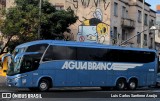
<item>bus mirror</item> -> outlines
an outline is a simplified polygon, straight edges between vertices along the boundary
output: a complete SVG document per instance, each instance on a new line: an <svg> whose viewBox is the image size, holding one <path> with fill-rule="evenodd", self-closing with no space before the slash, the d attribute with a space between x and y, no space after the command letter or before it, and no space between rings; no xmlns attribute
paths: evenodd
<svg viewBox="0 0 160 101"><path fill-rule="evenodd" d="M5 57L11 56L12 58L12 55L11 54L7 54L3 56L1 60L2 64L4 61Z"/></svg>
<svg viewBox="0 0 160 101"><path fill-rule="evenodd" d="M17 54L14 59L14 62L17 62L18 58L23 57L25 55L31 55L40 54L40 52L25 52L23 53Z"/></svg>

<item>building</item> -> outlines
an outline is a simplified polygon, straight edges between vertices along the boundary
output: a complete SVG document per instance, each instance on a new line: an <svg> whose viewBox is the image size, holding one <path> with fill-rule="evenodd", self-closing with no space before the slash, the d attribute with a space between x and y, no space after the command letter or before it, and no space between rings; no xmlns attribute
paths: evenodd
<svg viewBox="0 0 160 101"><path fill-rule="evenodd" d="M149 31L149 29L151 25L155 25L156 16L156 12L150 8L151 5L145 2L144 5L144 12L143 11L143 0L49 0L58 10L63 9L73 9L75 13L79 18L76 23L70 26L71 32L72 33L68 35L72 35L72 40L83 42L83 41L90 42L96 42L104 44L118 45L129 38L136 35L138 33L140 33L144 31L144 36L143 40L144 44L143 43L144 48L154 48L154 33ZM141 41L141 36L139 35L134 38L123 44L123 46L140 47ZM142 25L142 13L144 13L144 20L144 25ZM12 0L10 0L11 3Z"/></svg>
<svg viewBox="0 0 160 101"><path fill-rule="evenodd" d="M157 10L156 19L156 24L159 25L160 25L160 5L157 5L156 10Z"/></svg>
<svg viewBox="0 0 160 101"><path fill-rule="evenodd" d="M61 6L65 9L66 9L70 8L74 10L76 15L79 16L79 20L73 25L71 26L72 32L75 36L74 39L78 41L97 42L105 44L119 45L122 42L135 35L144 31L144 47L147 48L154 48L154 35L149 30L150 26L155 24L156 16L156 12L150 8L151 5L145 2L144 7L144 28L142 28L142 17L143 9L142 4L143 6L143 1L141 0L80 0L60 0L62 1L54 0L50 0L56 7ZM140 47L141 37L140 35L136 37L128 41L128 42L124 44L125 46Z"/></svg>
<svg viewBox="0 0 160 101"><path fill-rule="evenodd" d="M156 47L155 45L156 50L158 50L160 54L160 9L160 5L157 5L157 9L156 18L156 23L155 27L158 29L159 29L158 31L157 29L155 32L155 43Z"/></svg>
<svg viewBox="0 0 160 101"><path fill-rule="evenodd" d="M4 0L6 3L6 9L7 9L14 6L15 4L14 5L14 0Z"/></svg>
<svg viewBox="0 0 160 101"><path fill-rule="evenodd" d="M0 0L0 17L3 17L2 12L3 14L4 9L6 8L6 4L5 0Z"/></svg>

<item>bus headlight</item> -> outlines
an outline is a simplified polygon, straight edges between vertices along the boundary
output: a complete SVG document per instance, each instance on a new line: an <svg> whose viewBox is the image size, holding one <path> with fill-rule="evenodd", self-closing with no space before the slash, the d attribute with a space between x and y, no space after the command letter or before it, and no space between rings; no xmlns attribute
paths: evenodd
<svg viewBox="0 0 160 101"><path fill-rule="evenodd" d="M16 76L18 77L14 78L15 81L19 81L17 80L25 77L28 75L19 75L21 76Z"/></svg>
<svg viewBox="0 0 160 101"><path fill-rule="evenodd" d="M13 80L18 81L19 78L16 78Z"/></svg>
<svg viewBox="0 0 160 101"><path fill-rule="evenodd" d="M26 84L26 79L22 79L22 84Z"/></svg>

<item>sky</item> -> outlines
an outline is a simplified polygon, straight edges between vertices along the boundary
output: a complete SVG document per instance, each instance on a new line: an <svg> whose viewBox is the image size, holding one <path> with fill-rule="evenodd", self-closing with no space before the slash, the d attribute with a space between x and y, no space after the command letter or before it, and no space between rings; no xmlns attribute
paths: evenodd
<svg viewBox="0 0 160 101"><path fill-rule="evenodd" d="M145 0L145 2L149 3L151 5L151 9L155 10L156 12L156 6L159 5L160 5L160 0Z"/></svg>

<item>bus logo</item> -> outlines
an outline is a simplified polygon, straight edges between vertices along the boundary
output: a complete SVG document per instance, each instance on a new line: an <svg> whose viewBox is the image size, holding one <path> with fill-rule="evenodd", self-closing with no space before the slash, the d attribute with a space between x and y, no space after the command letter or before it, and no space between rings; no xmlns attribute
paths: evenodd
<svg viewBox="0 0 160 101"><path fill-rule="evenodd" d="M120 63L113 63L99 62L79 62L71 61L67 61L63 64L62 69L67 69L74 70L72 69L81 70L115 70L124 71L130 69L137 68L135 67L143 66L143 64L132 64L126 63L128 64Z"/></svg>

